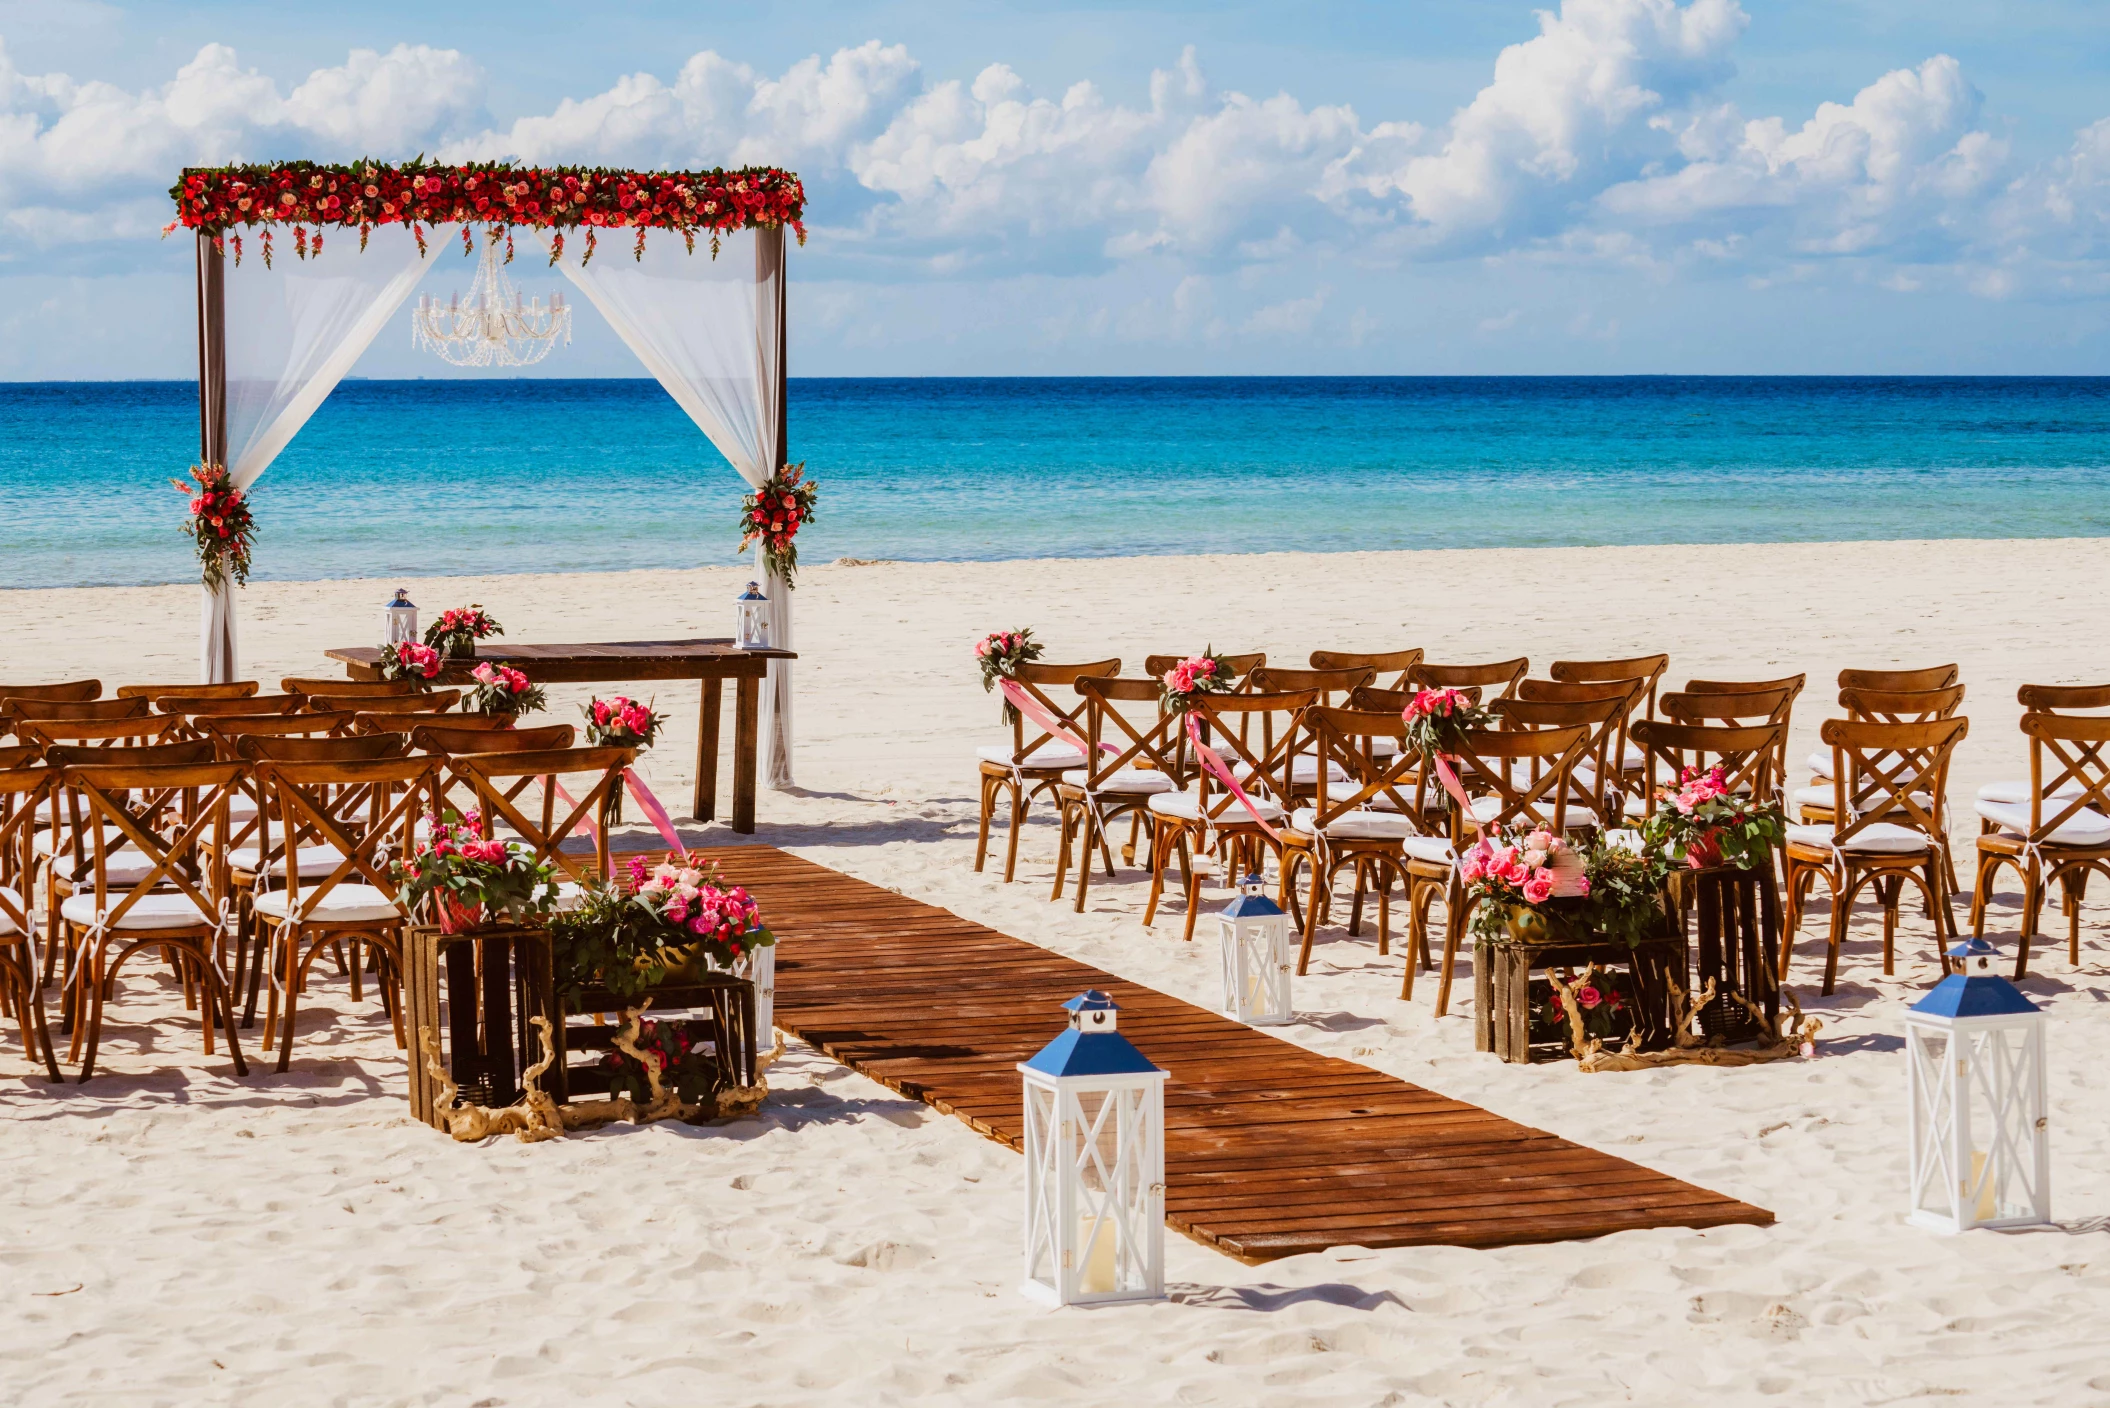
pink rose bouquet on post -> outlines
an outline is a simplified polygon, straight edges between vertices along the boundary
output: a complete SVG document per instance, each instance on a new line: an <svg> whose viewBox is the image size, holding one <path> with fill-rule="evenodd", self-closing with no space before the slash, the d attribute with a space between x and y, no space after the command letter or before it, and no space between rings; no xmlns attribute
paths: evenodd
<svg viewBox="0 0 2110 1408"><path fill-rule="evenodd" d="M485 662L477 667L472 676L475 683L470 700L470 709L479 714L513 716L540 711L546 707L545 691L531 683L524 673L513 667Z"/></svg>
<svg viewBox="0 0 2110 1408"><path fill-rule="evenodd" d="M1706 771L1688 767L1682 770L1677 789L1657 789L1657 807L1642 827L1645 843L1668 861L1696 869L1727 865L1748 870L1767 863L1772 850L1785 841L1785 818L1778 805L1731 792L1720 766Z"/></svg>
<svg viewBox="0 0 2110 1408"><path fill-rule="evenodd" d="M1033 639L1031 627L994 632L977 641L974 648L985 693L992 691L1000 679L1016 678L1018 665L1040 659L1044 647ZM1006 726L1016 725L1020 716L1007 697L1003 706L1003 721Z"/></svg>
<svg viewBox="0 0 2110 1408"><path fill-rule="evenodd" d="M531 924L552 911L557 895L554 864L537 862L530 847L481 836L481 816L473 810L455 820L436 814L428 816L428 834L409 858L394 864L394 876L401 888L401 902L410 910L424 909L447 933L463 932L503 918Z"/></svg>
<svg viewBox="0 0 2110 1408"><path fill-rule="evenodd" d="M607 698L596 698L581 708L587 720L585 732L588 743L597 746L651 748L666 721L665 716L653 712L648 704L642 704L625 696Z"/></svg>
<svg viewBox="0 0 2110 1408"><path fill-rule="evenodd" d="M1472 696L1459 689L1419 689L1403 711L1408 743L1425 757L1454 756L1459 752L1463 734L1468 730L1486 730L1495 726L1492 712L1475 703Z"/></svg>
<svg viewBox="0 0 2110 1408"><path fill-rule="evenodd" d="M1208 646L1201 654L1184 658L1161 677L1160 703L1167 711L1184 714L1193 711L1198 696L1228 693L1234 688L1235 676L1226 662Z"/></svg>

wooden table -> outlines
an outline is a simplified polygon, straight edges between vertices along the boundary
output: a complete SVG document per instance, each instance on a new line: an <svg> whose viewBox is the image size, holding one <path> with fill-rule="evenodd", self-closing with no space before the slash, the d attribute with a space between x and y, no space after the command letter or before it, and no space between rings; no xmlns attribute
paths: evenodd
<svg viewBox="0 0 2110 1408"><path fill-rule="evenodd" d="M736 832L753 833L755 815L760 691L770 659L796 660L795 652L778 649L742 649L726 638L590 644L514 645L480 642L475 658L447 660L437 683L450 686L473 683L472 672L481 663L507 664L522 670L537 684L592 683L693 678L701 682L698 762L691 818L702 823L715 817L722 681L737 681L731 826ZM328 649L326 656L344 664L351 679L379 679L379 647Z"/></svg>

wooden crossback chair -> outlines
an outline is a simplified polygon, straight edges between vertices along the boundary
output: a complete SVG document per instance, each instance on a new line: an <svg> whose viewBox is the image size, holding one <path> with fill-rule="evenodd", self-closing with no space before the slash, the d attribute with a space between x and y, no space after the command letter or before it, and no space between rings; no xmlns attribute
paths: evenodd
<svg viewBox="0 0 2110 1408"><path fill-rule="evenodd" d="M53 769L39 765L41 752L32 745L0 747L0 821L0 1014L12 1013L20 1027L26 1055L33 1061L42 1060L53 1083L62 1081L48 1030L35 945L38 926L34 916L33 881L35 862L32 839L41 806L49 796L54 780Z"/></svg>
<svg viewBox="0 0 2110 1408"><path fill-rule="evenodd" d="M432 786L434 813L464 815L479 808L474 780L447 765L454 756L509 751L540 751L571 748L577 734L572 725L556 724L524 728L491 728L464 721L478 717L446 715L440 723L416 725L408 731L413 748L439 756L442 767ZM508 801L519 798L533 784L533 778L517 778L507 792Z"/></svg>
<svg viewBox="0 0 2110 1408"><path fill-rule="evenodd" d="M198 697L187 694L154 696L152 703L157 712L195 719L216 717L291 714L304 708L305 696L293 694L263 695L248 694L223 697Z"/></svg>
<svg viewBox="0 0 2110 1408"><path fill-rule="evenodd" d="M599 824L612 791L621 786L623 772L636 760L637 748L590 746L448 754L447 770L473 787L485 837L491 837L501 821L533 850L535 862L553 862L572 879L559 884L559 909L577 905L585 886L612 875L608 828ZM561 846L582 825L590 827L595 848L590 869ZM523 787L538 780L543 784L539 821L517 805ZM557 778L590 779L573 783L577 790L568 812L558 820ZM481 734L486 743L502 735Z"/></svg>
<svg viewBox="0 0 2110 1408"><path fill-rule="evenodd" d="M1629 736L1630 726L1636 717L1657 718L1658 689L1668 664L1668 654L1659 653L1622 659L1586 661L1563 660L1554 662L1547 670L1551 679L1560 683L1606 685L1640 680L1641 686L1620 728L1610 757L1623 782L1623 791L1641 788L1646 763L1639 746L1632 743Z"/></svg>
<svg viewBox="0 0 2110 1408"><path fill-rule="evenodd" d="M1644 816L1653 816L1659 804L1658 792L1676 790L1687 769L1703 772L1720 767L1729 792L1762 799L1779 797L1781 756L1787 724L1770 719L1754 724L1698 723L1667 719L1636 721L1632 736L1647 754L1647 783L1644 793ZM1667 694L1666 701L1682 697Z"/></svg>
<svg viewBox="0 0 2110 1408"><path fill-rule="evenodd" d="M1297 973L1305 973L1317 930L1330 910L1333 887L1342 869L1352 870L1354 887L1348 934L1357 936L1365 897L1374 886L1378 902L1379 955L1389 954L1389 891L1396 880L1405 898L1413 897L1402 846L1406 838L1422 835L1416 819L1425 814L1418 757L1406 743L1406 722L1397 710L1371 712L1318 706L1309 710L1304 721L1316 756L1330 765L1316 770L1311 804L1294 810L1283 832L1282 887L1302 931ZM1301 907L1296 902L1296 872L1310 869L1309 898ZM1424 935L1419 959L1426 967L1430 962ZM1410 947L1407 960L1410 973L1418 954Z"/></svg>
<svg viewBox="0 0 2110 1408"><path fill-rule="evenodd" d="M119 698L145 697L157 700L177 698L193 700L227 700L256 696L260 687L257 680L207 684L131 684L120 686L116 693ZM174 712L163 708L162 712Z"/></svg>
<svg viewBox="0 0 2110 1408"><path fill-rule="evenodd" d="M1308 664L1315 670L1368 669L1373 673L1373 682L1377 687L1389 690L1403 690L1407 688L1406 672L1423 660L1424 652L1420 647L1387 652L1363 653L1318 650L1311 653Z"/></svg>
<svg viewBox="0 0 2110 1408"><path fill-rule="evenodd" d="M1987 829L1976 842L1978 864L1971 913L1974 936L1982 936L1993 882L2001 865L2012 866L2024 883L2016 973L2018 979L2026 974L2031 941L2040 935L2041 909L2053 882L2059 883L2069 930L2069 962L2079 966L2080 912L2089 875L2097 871L2110 880L2110 759L2110 716L2085 716L2034 710L2023 715L2019 728L2030 739L2031 771L2028 800L2021 804L1979 800L1976 809Z"/></svg>
<svg viewBox="0 0 2110 1408"><path fill-rule="evenodd" d="M1197 762L1191 788L1153 795L1147 800L1152 826L1151 887L1143 923L1152 925L1162 893L1165 868L1177 854L1184 867L1186 910L1182 937L1191 941L1199 903L1199 854L1212 848L1223 857L1226 877L1260 871L1264 849L1274 848L1281 862L1280 846L1214 774ZM1277 829L1287 815L1285 801L1293 796L1294 758L1304 747L1303 713L1318 701L1314 691L1232 694L1198 695L1193 706L1210 747L1252 798L1258 817Z"/></svg>
<svg viewBox="0 0 2110 1408"><path fill-rule="evenodd" d="M1265 652L1251 652L1220 655L1229 676L1245 682L1253 671L1268 664ZM1176 654L1149 654L1144 659L1144 674L1154 679L1159 679L1176 667L1187 656Z"/></svg>
<svg viewBox="0 0 2110 1408"><path fill-rule="evenodd" d="M342 858L319 874L297 862L286 868L282 887L259 893L254 900L260 929L269 927L269 942L256 957L252 972L270 971L273 981L262 1042L279 1045L278 1071L289 1068L297 1001L318 954L350 941L354 984L363 968L359 944L372 946L383 1005L392 1019L397 1048L408 1049L401 1004L402 940L406 918L391 864L416 849L416 821L422 814L438 764L434 757L409 755L407 740L400 737L306 739L253 736L242 740L270 810L276 812L283 834L310 833L333 847Z"/></svg>
<svg viewBox="0 0 2110 1408"><path fill-rule="evenodd" d="M1528 730L1582 726L1589 730L1582 752L1572 767L1565 823L1570 831L1616 827L1624 818L1624 799L1628 785L1625 771L1614 762L1615 751L1623 745L1628 719L1641 682L1631 679L1607 684L1555 685L1556 690L1577 692L1570 698L1523 697L1531 681L1520 682L1518 695L1494 701L1490 706L1505 730ZM1540 757L1521 762L1519 784L1536 781L1538 775L1558 765L1559 760ZM1531 693L1543 696L1548 691L1542 686Z"/></svg>
<svg viewBox="0 0 2110 1408"><path fill-rule="evenodd" d="M338 697L352 696L369 697L415 694L421 691L421 682L410 680L354 680L346 678L285 677L280 680L281 691L291 694Z"/></svg>
<svg viewBox="0 0 2110 1408"><path fill-rule="evenodd" d="M441 708L397 710L393 708L369 709L363 706L377 704L394 705L395 699L361 698L354 701L352 732L356 735L388 733L414 734L419 728L428 726L461 731L473 730L484 732L506 731L515 728L513 720L507 716L448 712ZM441 696L456 691L440 691Z"/></svg>
<svg viewBox="0 0 2110 1408"><path fill-rule="evenodd" d="M1965 698L1965 687L1957 683L1920 689L1893 690L1854 686L1841 687L1838 701L1848 720L1888 723L1921 723L1953 717ZM1804 824L1822 825L1832 820L1832 756L1828 749L1811 755L1812 780L1808 786L1794 790L1792 799ZM1944 843L1943 858L1949 889L1953 892L1960 888L1951 854ZM1900 760L1891 760L1893 768L1906 765Z"/></svg>
<svg viewBox="0 0 2110 1408"><path fill-rule="evenodd" d="M51 702L77 703L99 699L102 695L102 682L96 679L74 681L12 684L0 683L0 700L12 698L41 700Z"/></svg>
<svg viewBox="0 0 2110 1408"><path fill-rule="evenodd" d="M1910 724L1835 719L1824 722L1820 737L1834 751L1834 819L1828 824L1790 825L1783 863L1788 914L1780 957L1783 981L1810 887L1822 877L1831 891L1832 912L1823 992L1831 994L1853 901L1864 886L1875 884L1884 909L1883 954L1885 974L1894 972L1894 940L1900 894L1907 879L1920 889L1936 928L1937 959L1943 932L1957 934L1946 882L1946 783L1953 749L1968 731L1968 718L1957 717Z"/></svg>
<svg viewBox="0 0 2110 1408"><path fill-rule="evenodd" d="M1841 689L1861 689L1883 691L1915 691L1947 688L1958 684L1960 676L1959 665L1953 664L1915 669L1886 670L1844 669L1837 676L1837 686Z"/></svg>
<svg viewBox="0 0 2110 1408"><path fill-rule="evenodd" d="M1463 814L1453 801L1448 808L1447 835L1408 839L1402 843L1408 860L1410 916L1418 926L1411 937L1416 950L1427 944L1426 914L1435 894L1441 894L1446 904L1446 933L1435 1016L1445 1016L1458 952L1472 908L1458 874L1458 856L1469 837L1503 831L1544 828L1558 835L1565 833L1575 765L1582 760L1592 729L1586 724L1526 730L1464 730L1455 766L1459 786L1474 806ZM1438 775L1432 763L1424 759L1425 785L1433 788ZM1412 964L1402 988L1403 1000L1411 994Z"/></svg>
<svg viewBox="0 0 2110 1408"><path fill-rule="evenodd" d="M1334 669L1298 669L1263 666L1255 668L1249 676L1252 691L1264 693L1311 692L1317 696L1315 707L1341 707L1351 693L1373 683L1375 674L1369 667L1357 666ZM1297 799L1313 796L1319 766L1316 750L1309 745L1294 758L1291 779ZM1397 746L1388 734L1373 737L1372 745L1384 750ZM1336 763L1331 769L1337 783L1348 779Z"/></svg>
<svg viewBox="0 0 2110 1408"><path fill-rule="evenodd" d="M152 712L150 701L142 697L70 702L6 696L0 698L0 713L18 721L47 720L57 722L85 722L134 720L148 717Z"/></svg>
<svg viewBox="0 0 2110 1408"><path fill-rule="evenodd" d="M2026 713L2037 712L2071 714L2110 708L2110 685L2043 685L2025 684L2018 689L2017 698ZM1984 783L1977 790L1977 801L2026 806L2034 793L2029 779L2008 779ZM2080 793L2080 783L2070 779L2053 787L2049 800L2062 801ZM1991 835L2003 829L2002 825L1981 816L1982 834Z"/></svg>
<svg viewBox="0 0 2110 1408"><path fill-rule="evenodd" d="M1074 744L1057 737L1019 712L1012 720L1010 745L988 745L977 749L980 801L979 822L974 871L981 872L986 860L990 828L999 796L1008 797L1009 826L1004 874L1006 884L1014 880L1019 834L1033 798L1044 793L1053 796L1064 772L1084 767L1087 761ZM1110 678L1119 676L1119 658L1076 664L1021 663L1013 680L1028 697L1074 736L1079 730L1086 700L1073 689L1079 677Z"/></svg>
<svg viewBox="0 0 2110 1408"><path fill-rule="evenodd" d="M86 798L70 783L63 771L64 763L92 761L116 766L200 762L212 759L211 746L179 737L172 720L152 721L162 730L141 743L110 731L135 727L130 721L44 721L31 727L46 762L59 770L50 790L50 825L36 831L32 841L34 858L42 868L46 907L44 980L48 986L63 946L52 939L59 931L60 904L92 883L97 826ZM100 825L100 835L109 848L108 866L120 883L135 869L144 870L147 862L128 852L126 835L110 823ZM159 825L165 820L154 809L168 806L169 796L148 797L148 814ZM61 1015L70 1032L70 1008Z"/></svg>
<svg viewBox="0 0 2110 1408"><path fill-rule="evenodd" d="M1427 689L1453 688L1465 691L1477 702L1487 699L1510 697L1529 671L1528 657L1519 657L1512 660L1479 664L1452 665L1422 661L1410 667L1406 673L1406 688L1409 693Z"/></svg>
<svg viewBox="0 0 2110 1408"><path fill-rule="evenodd" d="M81 1060L80 1082L93 1075L106 1000L124 963L140 950L153 949L172 957L186 983L198 983L205 1052L212 1053L214 1020L222 1026L237 1075L247 1075L235 1025L231 991L218 954L229 902L225 857L211 839L224 825L224 810L245 770L242 764L217 762L121 764L93 754L95 764L64 761L62 785L86 799L92 819L93 863L89 881L60 905L59 917L68 940L72 1045L68 1058ZM125 880L114 875L108 834L115 831L138 858ZM179 815L166 836L149 823L153 815L170 809ZM166 809L158 799L180 796L180 806Z"/></svg>
<svg viewBox="0 0 2110 1408"><path fill-rule="evenodd" d="M448 714L460 701L464 692L460 689L448 688L413 694L383 695L304 695L308 707L317 711L346 712L362 714L409 713ZM458 717L485 717L465 715Z"/></svg>
<svg viewBox="0 0 2110 1408"><path fill-rule="evenodd" d="M1178 791L1185 782L1179 770L1180 716L1158 709L1159 680L1080 677L1074 686L1086 703L1080 736L1087 744L1084 767L1064 773L1055 791L1060 812L1061 832L1051 900L1061 898L1073 840L1077 846L1078 875L1075 911L1084 909L1095 842L1110 879L1115 875L1108 838L1110 825L1126 814L1132 828L1122 857L1133 865L1141 827L1150 820L1147 803L1151 795Z"/></svg>

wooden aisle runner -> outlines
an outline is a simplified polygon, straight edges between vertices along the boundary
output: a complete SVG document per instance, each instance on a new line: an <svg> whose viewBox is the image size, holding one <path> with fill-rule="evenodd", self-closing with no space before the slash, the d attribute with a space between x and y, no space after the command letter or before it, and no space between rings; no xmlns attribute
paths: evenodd
<svg viewBox="0 0 2110 1408"><path fill-rule="evenodd" d="M1626 1229L1772 1223L1771 1213L1340 1059L1324 1056L977 924L769 847L736 845L705 852L755 893L783 945L777 971L776 1023L848 1065L1017 1149L1022 1139L1020 1076L1014 1068L1061 1030L1060 1003L1091 986L1106 990L1121 1004L1121 1030L1171 1076L1166 1088L1167 1221L1173 1228L1234 1255L1259 1261L1347 1244L1380 1247L1432 1244L1487 1247L1588 1237Z"/></svg>

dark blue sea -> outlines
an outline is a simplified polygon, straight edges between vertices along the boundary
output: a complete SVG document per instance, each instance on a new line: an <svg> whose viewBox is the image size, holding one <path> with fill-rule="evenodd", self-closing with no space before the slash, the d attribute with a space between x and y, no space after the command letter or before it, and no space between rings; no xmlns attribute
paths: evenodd
<svg viewBox="0 0 2110 1408"><path fill-rule="evenodd" d="M1714 378L795 379L790 385L790 451L822 485L820 513L800 547L807 564L838 558L934 560L1216 552L2110 534L2110 378ZM257 577L290 579L686 566L734 562L740 480L650 380L346 381L257 485ZM195 576L169 476L182 474L197 452L195 387L188 383L0 384L0 587L183 582Z"/></svg>

